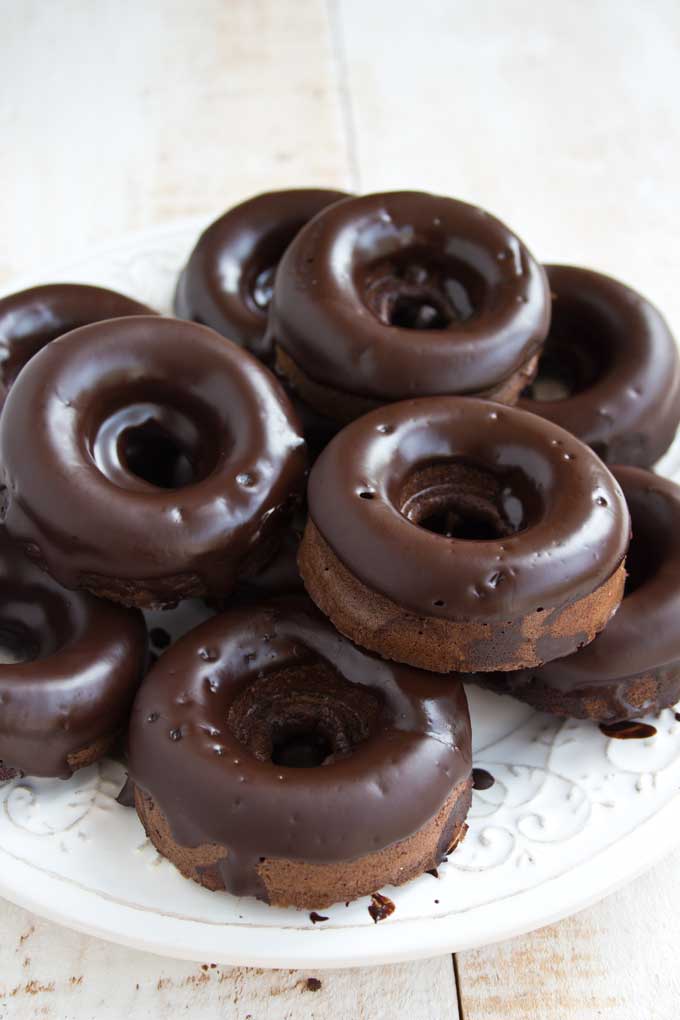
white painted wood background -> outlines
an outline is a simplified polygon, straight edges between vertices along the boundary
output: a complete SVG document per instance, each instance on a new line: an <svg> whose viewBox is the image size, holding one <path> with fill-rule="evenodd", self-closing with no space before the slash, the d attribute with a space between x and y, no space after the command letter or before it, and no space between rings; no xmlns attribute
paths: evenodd
<svg viewBox="0 0 680 1020"><path fill-rule="evenodd" d="M216 213L260 189L305 184L362 189L409 187L437 190L480 203L510 221L542 259L580 262L621 276L656 300L680 333L680 126L680 7L676 0L542 0L329 0L0 0L0 281L58 262L132 230L198 213ZM373 1020L675 1020L680 1012L680 853L653 872L578 917L499 946L421 963L332 973L267 972L187 964L131 951L57 928L8 904L0 903L0 1018L200 1017L248 1020L364 1017Z"/></svg>

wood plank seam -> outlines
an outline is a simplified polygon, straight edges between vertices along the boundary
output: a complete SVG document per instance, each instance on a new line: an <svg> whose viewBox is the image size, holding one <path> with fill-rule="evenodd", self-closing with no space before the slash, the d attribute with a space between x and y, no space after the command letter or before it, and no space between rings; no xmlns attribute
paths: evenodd
<svg viewBox="0 0 680 1020"><path fill-rule="evenodd" d="M454 976L454 980L456 992L457 1006L458 1020L466 1020L462 998L461 989L461 984L459 972L457 956L456 954L452 954L452 963Z"/></svg>

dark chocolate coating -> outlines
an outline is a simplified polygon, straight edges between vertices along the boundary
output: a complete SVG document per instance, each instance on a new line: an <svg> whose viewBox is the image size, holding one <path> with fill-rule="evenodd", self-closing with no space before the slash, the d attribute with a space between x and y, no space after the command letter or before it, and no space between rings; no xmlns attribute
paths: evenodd
<svg viewBox="0 0 680 1020"><path fill-rule="evenodd" d="M280 263L271 305L268 330L269 342L279 344L310 379L338 390L386 402L419 395L477 393L492 389L515 374L540 348L549 326L549 293L545 273L519 239L505 225L482 210L457 200L416 192L396 192L349 199L324 210L296 236Z"/></svg>
<svg viewBox="0 0 680 1020"><path fill-rule="evenodd" d="M28 775L68 778L75 766L67 759L102 739L113 736L124 724L146 664L147 632L141 613L118 607L85 593L64 591L51 577L25 557L21 549L12 544L4 528L0 530L0 642L30 655L27 661L0 664L0 759L5 767L15 768Z"/></svg>
<svg viewBox="0 0 680 1020"><path fill-rule="evenodd" d="M0 423L0 459L8 496L6 527L64 586L108 590L101 578L153 584L174 577L182 594L226 594L240 574L248 574L285 521L289 503L304 481L304 443L290 403L274 377L252 356L206 327L169 318L139 316L82 327L49 345L30 362L12 387ZM178 454L156 485L135 473L131 465L137 445L149 449L147 469L162 470L164 443Z"/></svg>
<svg viewBox="0 0 680 1020"><path fill-rule="evenodd" d="M306 599L289 599L222 614L193 631L162 656L142 686L132 712L130 730L130 773L136 784L153 798L167 819L177 843L193 847L207 843L227 846L230 852L219 865L227 890L239 894L264 895L257 874L258 861L266 857L318 862L346 862L381 850L416 832L437 814L454 787L471 774L470 720L461 682L382 660L359 649L337 633ZM376 700L380 708L370 733L347 754L337 754L318 767L290 768L256 756L234 736L228 723L231 706L249 687L264 678L318 663Z"/></svg>
<svg viewBox="0 0 680 1020"><path fill-rule="evenodd" d="M117 292L96 286L73 284L49 284L26 289L0 299L0 384L8 389L26 363L41 349L59 336L81 326L100 321L125 316L156 313L145 305Z"/></svg>
<svg viewBox="0 0 680 1020"><path fill-rule="evenodd" d="M178 316L205 324L248 349L258 357L269 360L271 351L263 341L270 297L277 265L286 248L301 228L321 210L347 196L344 192L320 189L292 189L261 194L234 207L209 226L200 237L179 279L175 296L175 311Z"/></svg>
<svg viewBox="0 0 680 1020"><path fill-rule="evenodd" d="M541 374L564 382L571 393L562 400L535 399L530 388L518 405L560 425L592 447L605 462L649 467L662 456L673 440L680 421L680 356L675 342L661 313L647 300L625 284L601 274L579 267L552 265L546 267L553 299L551 328L539 366L536 388L540 385Z"/></svg>
<svg viewBox="0 0 680 1020"><path fill-rule="evenodd" d="M534 683L563 695L567 693L585 699L605 692L608 702L617 696L613 688L618 683L662 671L662 683L668 683L673 673L680 681L680 487L671 481L636 467L613 467L613 472L622 487L631 514L633 533L627 564L629 572L629 588L618 610L602 633L591 643L578 652L535 669L506 674L499 678L504 692L522 697L522 690ZM646 711L640 705L621 704L611 717L628 718Z"/></svg>
<svg viewBox="0 0 680 1020"><path fill-rule="evenodd" d="M348 425L331 442L312 467L308 489L309 516L337 557L363 584L420 615L455 620L510 621L537 610L564 606L594 591L612 576L625 558L631 525L623 494L612 475L590 449L552 423L513 408L473 398L433 397L387 405ZM467 472L476 467L501 487L501 512L506 534L486 540L451 538L419 526L406 517L409 498L456 503ZM419 472L451 464L452 482L423 482L420 494L409 490Z"/></svg>

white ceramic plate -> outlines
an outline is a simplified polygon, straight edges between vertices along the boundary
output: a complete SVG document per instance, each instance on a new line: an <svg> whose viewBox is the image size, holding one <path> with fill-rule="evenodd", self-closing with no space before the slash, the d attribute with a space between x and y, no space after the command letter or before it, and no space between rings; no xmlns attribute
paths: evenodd
<svg viewBox="0 0 680 1020"><path fill-rule="evenodd" d="M670 709L654 721L658 733L648 740L607 740L594 725L553 719L510 700L471 689L475 764L487 769L497 780L489 790L474 793L468 837L435 877L427 874L403 888L383 890L397 905L392 917L376 925L367 912L368 900L325 910L328 920L313 925L306 912L268 907L255 901L207 892L185 879L155 853L133 811L119 806L115 799L124 778L124 768L109 760L78 773L69 781L17 780L0 787L0 892L6 898L65 925L112 940L164 954L209 962L277 967L364 965L421 957L482 945L528 931L581 909L649 867L680 841L680 723ZM90 282L118 289L169 312L175 277L201 226L193 223L141 235L35 278L17 281L12 288L50 281ZM201 609L192 604L164 617L163 625L183 629ZM658 469L680 479L680 446L677 442Z"/></svg>

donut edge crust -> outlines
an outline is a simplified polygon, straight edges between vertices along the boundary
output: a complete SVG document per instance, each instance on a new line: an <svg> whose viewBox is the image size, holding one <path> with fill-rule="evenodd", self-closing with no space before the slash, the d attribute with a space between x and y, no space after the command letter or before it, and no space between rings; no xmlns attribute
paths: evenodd
<svg viewBox="0 0 680 1020"><path fill-rule="evenodd" d="M305 403L318 413L344 425L377 408L397 401L389 399L381 400L347 392L317 382L305 373L287 351L278 342L275 346L276 371ZM540 352L530 356L514 373L491 390L475 393L474 396L513 406L518 402L524 389L533 382L538 368ZM403 399L413 394L404 394ZM419 394L425 396L432 394Z"/></svg>
<svg viewBox="0 0 680 1020"><path fill-rule="evenodd" d="M338 558L310 519L307 524L298 555L300 572L309 595L340 632L358 645L378 653L383 657L438 673L508 671L538 666L552 659L563 657L589 643L602 631L622 600L626 576L625 559L609 578L590 594L563 607L545 607L522 618L504 623L469 620L449 620L416 614L364 585Z"/></svg>
<svg viewBox="0 0 680 1020"><path fill-rule="evenodd" d="M387 885L401 885L437 866L462 840L467 830L465 820L470 807L473 777L469 776L453 788L437 814L417 832L387 847L356 859L342 862L320 863L288 859L264 858L257 870L267 894L267 902L272 905L302 909L323 909L337 902L348 902L370 894ZM136 786L135 791L135 807L147 835L159 853L166 858L186 877L213 891L225 890L218 863L228 855L228 848L217 844L205 844L195 847L185 847L175 841L166 817L150 795Z"/></svg>

